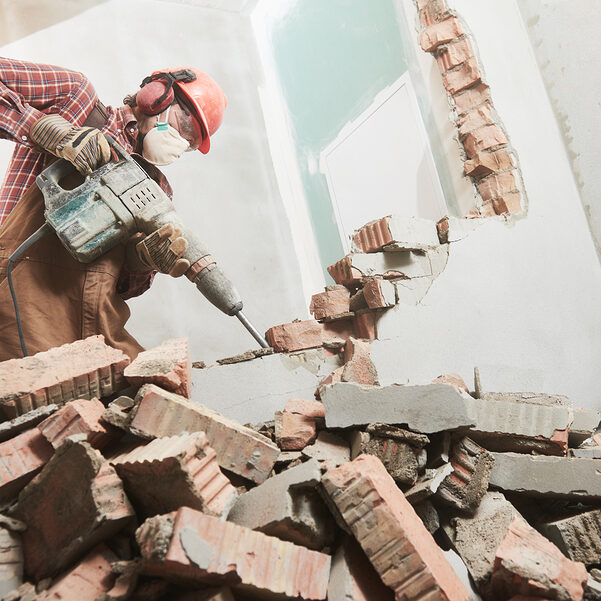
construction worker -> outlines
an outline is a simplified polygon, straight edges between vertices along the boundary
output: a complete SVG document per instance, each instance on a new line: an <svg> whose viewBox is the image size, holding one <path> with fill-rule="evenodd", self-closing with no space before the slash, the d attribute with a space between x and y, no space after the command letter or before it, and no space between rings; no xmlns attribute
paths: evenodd
<svg viewBox="0 0 601 601"><path fill-rule="evenodd" d="M0 194L0 361L23 355L6 276L8 258L16 248L43 224L43 196L35 184L35 177L58 157L69 160L83 176L111 160L111 150L104 134L113 137L171 197L171 189L165 177L155 166L170 164L186 151L197 150L205 154L210 150L211 137L220 125L227 102L225 94L210 76L193 68L178 68L159 71L144 79L138 92L125 98L123 107L106 107L99 102L95 89L83 74L56 66L30 63L0 57L0 137L16 143ZM21 322L28 355L95 334L103 334L107 343L121 349L133 358L144 348L123 328L131 312L124 300L140 295L148 289L156 271L181 276L190 265L181 257L187 245L177 229L167 225L150 235L136 234L126 244L117 246L90 264L79 263L68 254L56 236L46 236L29 249L13 269Z"/></svg>

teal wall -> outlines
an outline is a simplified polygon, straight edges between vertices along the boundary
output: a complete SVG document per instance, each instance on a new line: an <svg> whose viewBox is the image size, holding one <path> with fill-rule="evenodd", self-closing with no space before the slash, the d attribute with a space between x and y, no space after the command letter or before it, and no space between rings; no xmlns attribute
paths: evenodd
<svg viewBox="0 0 601 601"><path fill-rule="evenodd" d="M297 0L294 6L274 28L272 35L273 50L279 77L293 127L300 171L319 248L320 258L324 267L338 261L344 254L339 238L334 214L325 176L317 171L320 153L335 138L346 123L353 120L371 105L377 93L397 80L408 69L407 50L401 34L408 27L399 21L393 0Z"/></svg>

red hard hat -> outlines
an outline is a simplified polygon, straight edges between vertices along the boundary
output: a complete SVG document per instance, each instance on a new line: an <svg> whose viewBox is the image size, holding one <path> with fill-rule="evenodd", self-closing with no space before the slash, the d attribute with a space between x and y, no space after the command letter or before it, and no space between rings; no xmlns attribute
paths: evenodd
<svg viewBox="0 0 601 601"><path fill-rule="evenodd" d="M220 126L227 103L227 99L222 89L208 74L191 67L177 67L175 68L156 71L142 82L142 89L137 96L137 102L143 112L150 115L158 114L164 110L173 102L174 96L171 86L176 86L178 90L184 97L200 124L203 138L198 150L205 154L210 150L210 138Z"/></svg>

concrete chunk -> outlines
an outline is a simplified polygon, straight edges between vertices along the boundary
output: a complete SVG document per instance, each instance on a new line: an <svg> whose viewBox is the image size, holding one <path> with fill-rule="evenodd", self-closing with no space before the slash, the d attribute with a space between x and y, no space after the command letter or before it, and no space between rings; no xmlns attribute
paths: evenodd
<svg viewBox="0 0 601 601"><path fill-rule="evenodd" d="M290 599L325 600L330 564L330 556L301 547L204 514L183 506L176 513L147 519L135 533L142 554L144 573L157 576L172 581L185 581L193 584L206 582L212 584L221 583L252 590L258 595L275 599Z"/></svg>
<svg viewBox="0 0 601 601"><path fill-rule="evenodd" d="M226 517L237 498L237 491L218 467L215 451L209 446L205 432L194 433L155 439L146 445L111 460L120 477L124 480L126 491L131 500L142 509L145 517L175 510L181 506L187 506L221 518Z"/></svg>
<svg viewBox="0 0 601 601"><path fill-rule="evenodd" d="M587 499L601 499L601 462L594 459L542 456L533 456L514 453L499 453L493 452L494 464L490 478L490 485L503 490L519 492L535 496L546 496L562 498Z"/></svg>
<svg viewBox="0 0 601 601"><path fill-rule="evenodd" d="M228 516L228 521L288 541L313 549L320 549L333 542L335 533L330 515L316 489L321 479L320 463L313 459L272 477L260 485L241 495Z"/></svg>
<svg viewBox="0 0 601 601"><path fill-rule="evenodd" d="M351 460L349 444L345 439L338 435L324 430L318 433L315 443L304 448L301 452L303 456L315 459L329 468L338 466Z"/></svg>
<svg viewBox="0 0 601 601"><path fill-rule="evenodd" d="M432 384L420 386L411 386L363 387L353 383L342 382L323 387L321 397L326 409L326 424L327 428L338 427L343 428L376 422L392 424L405 424L409 429L426 434L446 430L452 430L473 425L473 419L469 416L465 399L452 387L442 384Z"/></svg>
<svg viewBox="0 0 601 601"><path fill-rule="evenodd" d="M54 404L62 405L69 401L81 398L101 398L114 393L126 387L123 371L130 361L128 356L121 351L106 345L102 335L97 335L19 359L11 359L0 363L0 409L8 420L45 405Z"/></svg>
<svg viewBox="0 0 601 601"><path fill-rule="evenodd" d="M146 385L140 389L136 398L138 405L130 425L133 431L149 438L171 436L187 432L204 431L210 445L216 452L219 465L224 468L257 483L263 482L268 476L279 453L279 449L270 440L254 431L173 393L167 392L154 385Z"/></svg>
<svg viewBox="0 0 601 601"><path fill-rule="evenodd" d="M0 423L0 443L14 437L18 434L33 427L51 415L58 410L59 406L55 404L40 407L6 422Z"/></svg>
<svg viewBox="0 0 601 601"><path fill-rule="evenodd" d="M23 581L23 553L20 535L4 527L0 526L0 597L1 597L19 587Z"/></svg>
<svg viewBox="0 0 601 601"><path fill-rule="evenodd" d="M397 599L417 599L427 595L429 599L443 601L468 600L470 595L422 522L377 457L362 455L353 461L328 471L322 478L323 488L337 508L385 584L394 590Z"/></svg>
<svg viewBox="0 0 601 601"><path fill-rule="evenodd" d="M570 426L569 433L569 445L573 447L578 446L593 434L597 429L601 421L601 413L595 410L582 408L574 408L573 422Z"/></svg>

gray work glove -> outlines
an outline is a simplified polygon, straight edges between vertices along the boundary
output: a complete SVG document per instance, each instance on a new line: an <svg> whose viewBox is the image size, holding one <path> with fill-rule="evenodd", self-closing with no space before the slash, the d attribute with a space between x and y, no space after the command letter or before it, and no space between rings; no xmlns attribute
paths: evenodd
<svg viewBox="0 0 601 601"><path fill-rule="evenodd" d="M35 122L30 129L30 138L43 149L60 158L64 158L73 164L80 173L85 175L90 173L99 167L110 161L111 157L110 147L105 137L98 129L91 127L79 127L73 125L58 115L46 115Z"/></svg>
<svg viewBox="0 0 601 601"><path fill-rule="evenodd" d="M190 262L186 259L181 258L186 250L188 245L187 241L183 238L181 230L171 224L166 224L151 234L147 236L135 246L139 261L150 269L176 277L183 275L190 266Z"/></svg>

